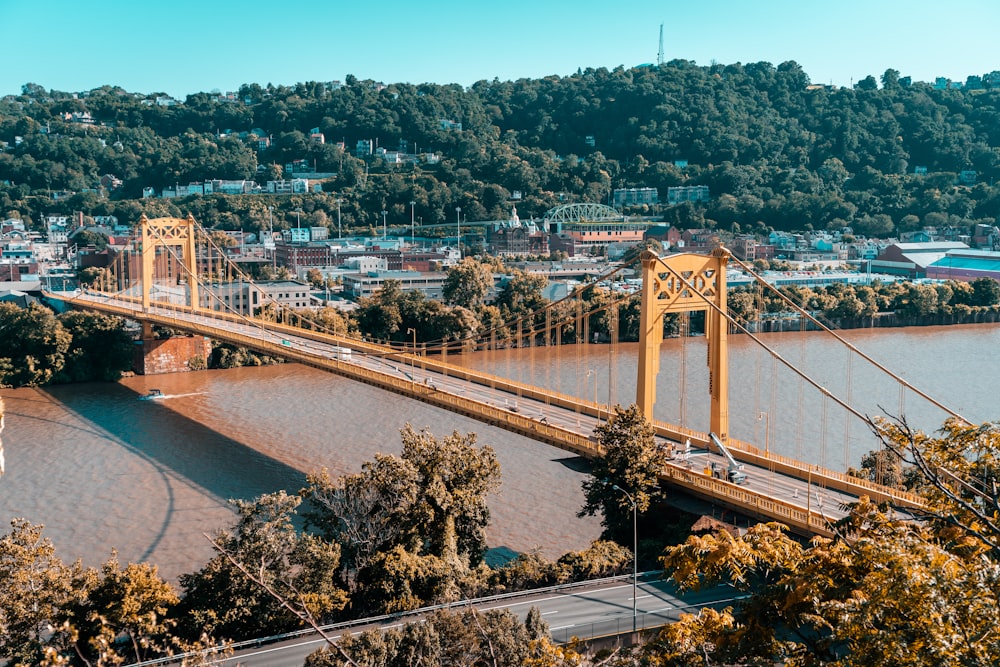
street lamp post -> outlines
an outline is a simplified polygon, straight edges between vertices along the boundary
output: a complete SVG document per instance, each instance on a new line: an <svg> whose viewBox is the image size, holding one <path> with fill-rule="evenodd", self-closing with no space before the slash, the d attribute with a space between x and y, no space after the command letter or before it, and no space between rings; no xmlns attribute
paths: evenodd
<svg viewBox="0 0 1000 667"><path fill-rule="evenodd" d="M457 236L456 243L459 250L459 259L461 259L461 238L460 223L461 207L456 207L456 220Z"/></svg>
<svg viewBox="0 0 1000 667"><path fill-rule="evenodd" d="M599 423L600 420L600 408L597 401L598 397L598 380L596 371L592 369L588 369L585 377L588 378L593 375L594 379L594 403L597 410L597 414L596 416Z"/></svg>
<svg viewBox="0 0 1000 667"><path fill-rule="evenodd" d="M637 505L636 501L631 494L619 486L615 484L611 487L621 492L627 497L632 507L633 519L633 594L632 598L633 604L633 634L637 629Z"/></svg>
<svg viewBox="0 0 1000 667"><path fill-rule="evenodd" d="M415 242L415 201L410 200L411 212L411 247Z"/></svg>
<svg viewBox="0 0 1000 667"><path fill-rule="evenodd" d="M773 479L773 466L770 462L769 455L769 435L770 431L769 426L769 413L761 411L758 415L758 421L764 418L765 424L765 456L768 460L768 466L771 473L768 478L768 487L770 492Z"/></svg>
<svg viewBox="0 0 1000 667"><path fill-rule="evenodd" d="M276 268L276 248L274 247L273 226L273 206L269 206L269 243L271 246L272 270Z"/></svg>
<svg viewBox="0 0 1000 667"><path fill-rule="evenodd" d="M766 412L760 412L758 415L758 420L759 422L762 418L765 422L765 454L769 456L769 414Z"/></svg>
<svg viewBox="0 0 1000 667"><path fill-rule="evenodd" d="M386 218L387 212L384 208L381 212L383 219L383 239L384 241L387 237L387 233Z"/></svg>
<svg viewBox="0 0 1000 667"><path fill-rule="evenodd" d="M410 376L411 382L411 390L413 390L415 374L415 364L414 357L416 354L416 330L414 327L410 327L406 330L408 334L412 334L412 339L413 341L411 351L411 357L410 361L411 365L411 372Z"/></svg>

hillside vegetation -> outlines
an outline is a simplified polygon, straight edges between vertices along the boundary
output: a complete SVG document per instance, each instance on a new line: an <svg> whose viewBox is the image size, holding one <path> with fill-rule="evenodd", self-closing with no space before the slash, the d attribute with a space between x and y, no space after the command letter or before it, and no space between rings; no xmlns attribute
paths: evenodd
<svg viewBox="0 0 1000 667"><path fill-rule="evenodd" d="M209 228L253 230L294 224L299 207L309 224L336 227L339 198L343 226L364 231L379 224L385 209L390 223L409 224L411 213L422 224L453 222L458 206L466 220L506 219L515 190L520 217L538 216L565 200L607 203L614 187L655 187L666 201L666 187L707 184L712 202L629 212L664 214L667 221L683 227L714 226L745 231L824 229L851 226L857 235L885 236L919 227L995 222L1000 212L1000 198L992 185L998 175L1000 91L982 84L991 77L971 77L966 87L941 90L900 78L895 69L861 81L852 89L814 86L796 62L700 66L677 59L661 67L586 69L571 76L511 81L481 81L466 89L457 85L380 84L348 76L341 86L315 82L284 86L245 84L234 98L199 92L172 106L109 86L78 94L49 91L33 83L0 101L0 139L9 145L0 155L0 215L38 219L41 214L113 215L130 224L141 215L192 214ZM322 182L323 193L275 197L215 195L174 200L140 199L144 190L215 179L275 180L293 160L304 160L318 172L337 174ZM435 153L441 161L391 165L376 156L354 157L357 141L414 154ZM123 184L102 197L100 177L113 173ZM324 135L325 144L310 140L313 129ZM73 193L53 201L51 193Z"/></svg>

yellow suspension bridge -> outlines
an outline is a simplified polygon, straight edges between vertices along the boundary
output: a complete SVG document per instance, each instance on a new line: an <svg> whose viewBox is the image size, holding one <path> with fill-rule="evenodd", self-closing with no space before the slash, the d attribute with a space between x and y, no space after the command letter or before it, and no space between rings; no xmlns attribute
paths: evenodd
<svg viewBox="0 0 1000 667"><path fill-rule="evenodd" d="M591 432L612 407L598 403L595 389L594 400L449 363L449 353L559 345L569 329L578 345L590 340L589 325L595 315L609 318L610 345L617 345L619 306L628 295L609 298L585 313L579 291L536 312L471 339L405 346L380 344L293 324L302 313L263 317L252 314L266 306L247 276L234 272L233 265L192 217L147 219L144 215L134 246L122 253L97 286L75 294L53 293L48 297L66 301L70 306L115 315L141 323L144 337L152 337L152 326L200 335L334 373L489 423L592 459L603 454ZM663 482L753 517L784 522L800 534L832 535L831 523L846 515L842 506L864 495L902 507L919 507L920 499L906 492L778 454L730 436L728 334L735 331L750 336L769 356L774 366L781 365L822 395L825 415L828 401L856 419L865 420L864 412L828 390L770 348L727 312L726 265L733 259L723 247L708 255L684 253L660 257L648 251L641 253L642 292L639 313L639 349L635 403L652 424L660 444L674 454L660 475ZM709 430L658 421L653 417L665 314L704 312L708 362ZM897 377L834 332L826 329L853 354L892 377L894 381L951 415L955 413ZM223 275L247 287L221 293L217 281ZM724 462L718 468L709 458Z"/></svg>

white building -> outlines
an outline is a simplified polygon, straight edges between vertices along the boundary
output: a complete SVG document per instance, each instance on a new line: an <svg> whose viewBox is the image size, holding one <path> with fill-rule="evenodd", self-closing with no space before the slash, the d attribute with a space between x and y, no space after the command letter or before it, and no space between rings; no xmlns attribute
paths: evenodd
<svg viewBox="0 0 1000 667"><path fill-rule="evenodd" d="M443 287L448 274L436 272L400 271L370 271L365 273L344 274L343 279L343 290L345 295L355 298L369 297L381 289L387 280L399 281L402 291L422 291L428 298L442 300Z"/></svg>

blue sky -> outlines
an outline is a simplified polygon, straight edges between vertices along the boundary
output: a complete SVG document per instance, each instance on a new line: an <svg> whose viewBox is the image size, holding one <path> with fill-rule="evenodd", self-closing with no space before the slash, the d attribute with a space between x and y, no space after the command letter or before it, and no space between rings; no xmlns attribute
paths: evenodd
<svg viewBox="0 0 1000 667"><path fill-rule="evenodd" d="M473 2L373 0L230 1L64 0L0 0L0 36L5 62L0 69L0 95L18 93L25 82L72 93L110 84L141 93L164 92L181 99L193 92L236 90L242 83L291 84L302 81L343 80L346 74L386 82L471 84L482 79L508 80L572 74L579 68L630 66L657 61L660 23L664 25L664 59L683 58L699 64L796 60L814 83L849 85L870 74L878 78L889 67L923 82L942 76L963 81L967 75L1000 70L1000 0L866 0L681 0L598 2L583 0Z"/></svg>

